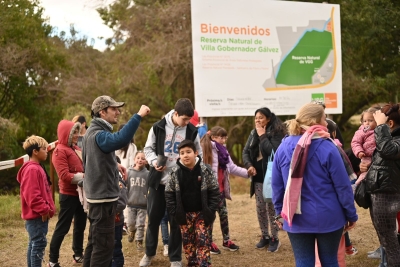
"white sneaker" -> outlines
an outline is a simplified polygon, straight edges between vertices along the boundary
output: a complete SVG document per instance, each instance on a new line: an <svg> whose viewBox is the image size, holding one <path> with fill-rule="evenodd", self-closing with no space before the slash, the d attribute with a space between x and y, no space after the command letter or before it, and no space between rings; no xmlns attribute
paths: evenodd
<svg viewBox="0 0 400 267"><path fill-rule="evenodd" d="M166 256L168 256L168 245L164 245L163 255Z"/></svg>
<svg viewBox="0 0 400 267"><path fill-rule="evenodd" d="M182 267L182 262L180 261L174 261L176 262L171 262L171 263L170 267Z"/></svg>
<svg viewBox="0 0 400 267"><path fill-rule="evenodd" d="M153 256L147 256L145 253L139 264L140 267L146 267L150 265L152 260L155 257Z"/></svg>

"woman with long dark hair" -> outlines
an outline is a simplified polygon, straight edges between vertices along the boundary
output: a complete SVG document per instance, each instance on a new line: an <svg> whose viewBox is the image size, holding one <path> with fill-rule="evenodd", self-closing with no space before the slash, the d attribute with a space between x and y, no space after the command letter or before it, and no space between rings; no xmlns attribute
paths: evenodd
<svg viewBox="0 0 400 267"><path fill-rule="evenodd" d="M371 192L371 202L370 215L381 245L383 246L386 253L388 266L400 266L400 247L397 235L396 226L396 221L397 215L400 210L400 115L399 104L387 104L373 114L377 125L374 131L375 136L376 148L373 154L372 163L368 170L366 177L367 186ZM365 164L361 164L361 171L366 171Z"/></svg>
<svg viewBox="0 0 400 267"><path fill-rule="evenodd" d="M255 194L256 198L256 206L257 214L262 236L258 244L256 244L256 248L262 249L269 245L268 250L270 252L274 252L278 251L280 244L278 237L278 229L275 224L274 219L275 213L273 204L264 201L262 190L269 156L271 155L272 151L276 151L286 133L286 129L284 125L275 114L271 112L269 108L264 107L256 110L255 113L255 129L252 130L244 148L243 153L243 162L246 168L252 176L250 192L250 198Z"/></svg>

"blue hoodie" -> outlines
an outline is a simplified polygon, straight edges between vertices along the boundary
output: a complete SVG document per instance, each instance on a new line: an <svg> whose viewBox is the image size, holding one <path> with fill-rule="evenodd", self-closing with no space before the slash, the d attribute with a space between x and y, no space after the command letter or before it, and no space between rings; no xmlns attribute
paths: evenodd
<svg viewBox="0 0 400 267"><path fill-rule="evenodd" d="M292 233L327 233L337 230L345 225L347 221L354 222L358 220L354 203L354 198L349 178L337 147L329 140L321 138L312 140L308 153L301 191L301 214L295 214L293 220L293 224L290 228L285 220L283 229ZM280 214L282 209L283 199L287 182L291 159L296 145L301 135L285 137L276 152L273 165L272 178L273 201L275 208L276 214Z"/></svg>

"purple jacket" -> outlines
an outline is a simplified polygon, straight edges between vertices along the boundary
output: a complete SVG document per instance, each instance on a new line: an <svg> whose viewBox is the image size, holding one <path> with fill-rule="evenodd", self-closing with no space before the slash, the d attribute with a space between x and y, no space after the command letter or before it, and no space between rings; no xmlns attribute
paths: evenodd
<svg viewBox="0 0 400 267"><path fill-rule="evenodd" d="M359 129L355 132L354 136L351 142L351 147L354 154L357 158L359 152L364 152L366 157L372 157L372 155L376 147L376 143L374 134L374 130L369 130L365 132L364 133L364 128L362 124Z"/></svg>
<svg viewBox="0 0 400 267"><path fill-rule="evenodd" d="M283 229L292 233L327 233L343 228L347 221L354 222L358 220L358 217L354 203L354 198L348 175L338 150L332 142L322 138L312 140L308 153L301 191L301 210L302 214L295 214L293 218L293 224L290 228L285 220ZM280 214L282 209L283 199L288 178L289 169L292 156L295 147L301 136L286 136L275 153L272 176L273 203L275 208L276 214Z"/></svg>
<svg viewBox="0 0 400 267"><path fill-rule="evenodd" d="M231 174L245 178L249 178L248 175L247 170L244 168L237 166L232 160L229 155L229 163L227 164L227 168L224 172L223 182L225 198L231 200L230 189L230 187L229 174ZM217 149L214 141L211 141L212 145L212 156L213 158L212 169L217 180L218 180L218 165L219 167L218 158L218 151Z"/></svg>

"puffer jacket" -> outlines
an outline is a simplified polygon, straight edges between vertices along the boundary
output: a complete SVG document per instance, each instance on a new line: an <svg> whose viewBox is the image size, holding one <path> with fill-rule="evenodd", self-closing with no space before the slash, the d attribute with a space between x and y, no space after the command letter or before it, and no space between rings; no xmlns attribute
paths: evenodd
<svg viewBox="0 0 400 267"><path fill-rule="evenodd" d="M201 170L201 192L202 212L204 217L204 221L207 226L212 224L215 219L215 214L218 208L219 200L220 196L218 183L210 167L206 165L199 160L197 164L200 164ZM170 215L175 218L176 222L180 225L186 225L186 214L184 210L181 196L180 181L184 179L181 168L178 165L172 168L169 174L169 178L165 188L165 196L167 209Z"/></svg>
<svg viewBox="0 0 400 267"><path fill-rule="evenodd" d="M253 129L250 134L242 153L243 163L246 169L251 167L255 167L260 150L263 157L262 162L262 176L264 178L267 167L268 159L272 152L272 150L276 151L281 143L284 136L283 134L276 135L272 135L270 127L268 127L265 134L258 136L256 129ZM250 198L254 195L255 190L254 183L254 177L252 177L250 191Z"/></svg>
<svg viewBox="0 0 400 267"><path fill-rule="evenodd" d="M59 178L58 182L60 193L67 195L78 196L77 187L76 183L80 180L77 176L83 178L83 171L84 173L83 165L80 148L76 145L72 144L72 140L75 129L79 132L81 125L79 122L75 123L71 121L66 120L62 120L58 125L57 131L58 139L58 144L54 151L52 158L52 162Z"/></svg>
<svg viewBox="0 0 400 267"><path fill-rule="evenodd" d="M354 135L351 142L351 147L353 152L356 157L361 152L362 152L368 157L372 157L372 155L374 151L376 146L374 134L374 130L368 130L364 133L364 127L365 126L361 125Z"/></svg>
<svg viewBox="0 0 400 267"><path fill-rule="evenodd" d="M373 154L372 163L367 173L366 177L367 187L370 193L400 193L400 127L390 132L389 125L383 124L385 125L380 125L375 128L375 134L376 148Z"/></svg>

